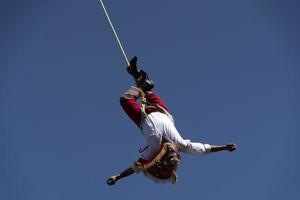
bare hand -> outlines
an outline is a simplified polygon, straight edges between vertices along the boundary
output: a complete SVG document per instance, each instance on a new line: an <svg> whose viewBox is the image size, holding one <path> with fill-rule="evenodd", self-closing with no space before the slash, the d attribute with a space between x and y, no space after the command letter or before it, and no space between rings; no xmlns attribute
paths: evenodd
<svg viewBox="0 0 300 200"><path fill-rule="evenodd" d="M226 150L227 150L231 152L236 150L237 146L234 144L227 144L226 146Z"/></svg>
<svg viewBox="0 0 300 200"><path fill-rule="evenodd" d="M117 176L112 176L108 179L106 180L108 181L106 181L108 185L112 186L113 185L115 184L117 180Z"/></svg>

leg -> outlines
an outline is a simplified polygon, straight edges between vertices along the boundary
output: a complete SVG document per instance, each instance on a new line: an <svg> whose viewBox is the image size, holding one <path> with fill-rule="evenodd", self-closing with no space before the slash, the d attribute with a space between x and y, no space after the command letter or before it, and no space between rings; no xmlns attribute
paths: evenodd
<svg viewBox="0 0 300 200"><path fill-rule="evenodd" d="M147 101L148 101L153 104L157 104L164 108L165 109L169 112L168 108L167 107L160 97L158 95L151 91L147 91L149 92L146 92L146 97Z"/></svg>
<svg viewBox="0 0 300 200"><path fill-rule="evenodd" d="M132 87L126 91L120 98L120 103L123 109L126 113L135 123L138 127L140 126L141 114L141 105L136 102L137 98L138 100L139 95L138 91Z"/></svg>

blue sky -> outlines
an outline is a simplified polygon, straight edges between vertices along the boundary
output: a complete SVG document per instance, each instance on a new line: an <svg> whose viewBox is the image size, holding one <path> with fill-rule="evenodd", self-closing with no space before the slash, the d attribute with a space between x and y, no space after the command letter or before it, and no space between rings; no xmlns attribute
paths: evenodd
<svg viewBox="0 0 300 200"><path fill-rule="evenodd" d="M115 199L180 199L184 198L246 200L298 200L300 184L299 121L300 49L299 2L295 0L258 0L206 1L151 0L104 1L129 57L138 56L140 65L156 83L155 91L164 99L174 116L178 129L184 138L205 143L218 144L233 142L238 145L238 151L231 153L224 152L205 156L183 155L177 186L154 183L139 174L123 180L113 187L109 187L104 183L108 177L128 167L139 155L137 150L145 144L139 131L123 112L119 105L119 97L133 82L126 72L126 64L112 34L98 1L68 0L34 1L0 0L0 199L6 200Z"/></svg>

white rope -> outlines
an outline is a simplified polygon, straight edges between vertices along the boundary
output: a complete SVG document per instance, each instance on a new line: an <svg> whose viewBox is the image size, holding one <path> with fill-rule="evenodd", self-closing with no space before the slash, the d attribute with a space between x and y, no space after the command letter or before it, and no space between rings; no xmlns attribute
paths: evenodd
<svg viewBox="0 0 300 200"><path fill-rule="evenodd" d="M129 67L130 65L130 64L127 57L125 52L123 48L119 38L117 34L110 18L104 4L102 0L100 0L100 2L104 11L108 21L114 34L117 41L122 52L126 62Z"/></svg>

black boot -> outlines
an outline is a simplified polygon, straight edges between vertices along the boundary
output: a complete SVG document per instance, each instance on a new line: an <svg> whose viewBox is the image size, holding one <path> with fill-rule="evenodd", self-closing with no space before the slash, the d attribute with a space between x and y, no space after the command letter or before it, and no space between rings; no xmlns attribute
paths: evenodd
<svg viewBox="0 0 300 200"><path fill-rule="evenodd" d="M139 78L140 76L140 70L138 70L137 65L137 58L136 56L134 57L130 60L130 66L127 67L127 71L135 80Z"/></svg>
<svg viewBox="0 0 300 200"><path fill-rule="evenodd" d="M154 87L154 82L151 80L149 78L147 74L147 73L142 70L140 70L141 77L140 75L140 77L136 82L137 87L141 88L144 92L151 91Z"/></svg>
<svg viewBox="0 0 300 200"><path fill-rule="evenodd" d="M130 61L130 66L127 67L127 70L130 75L133 76L134 79L137 87L141 88L144 92L149 91L154 88L154 82L151 80L149 78L146 72L142 70L139 70L137 66L137 57L133 57Z"/></svg>

